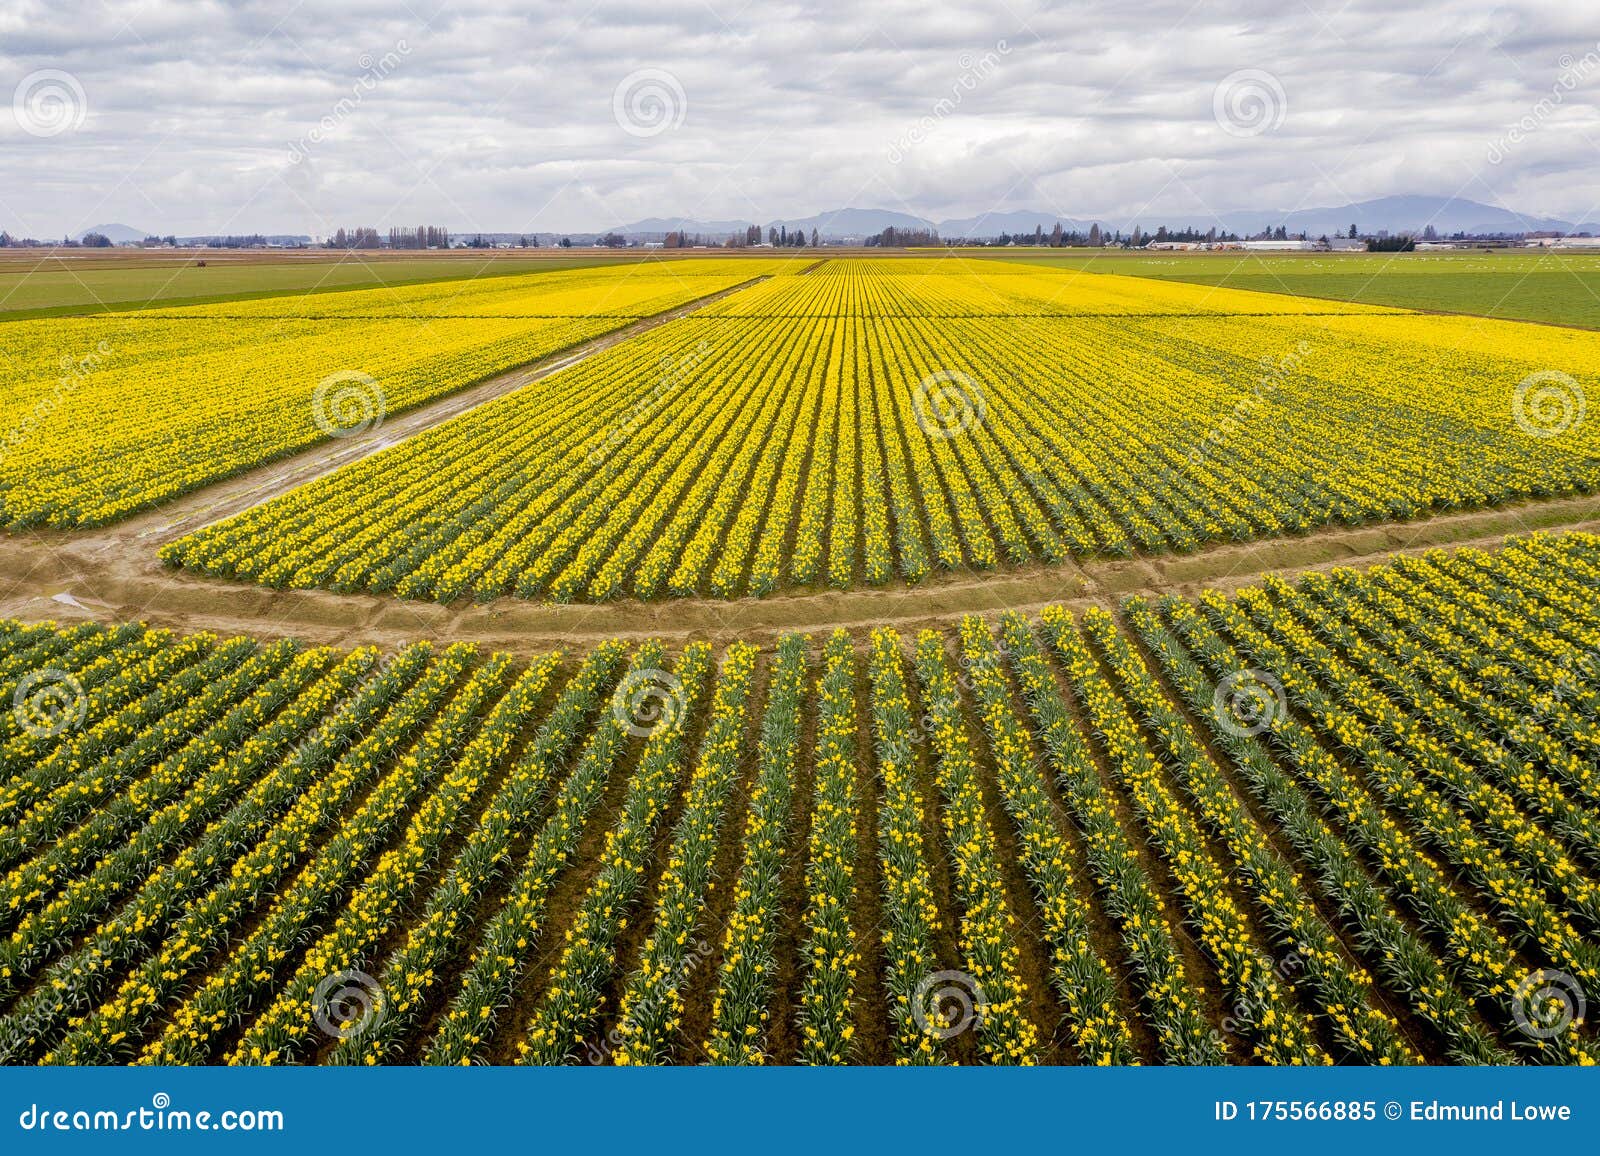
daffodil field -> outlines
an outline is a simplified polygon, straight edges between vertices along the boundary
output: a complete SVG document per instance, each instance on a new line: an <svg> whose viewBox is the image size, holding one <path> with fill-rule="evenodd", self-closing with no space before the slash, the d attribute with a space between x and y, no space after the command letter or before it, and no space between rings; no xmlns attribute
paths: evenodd
<svg viewBox="0 0 1600 1156"><path fill-rule="evenodd" d="M0 420L0 523L73 527L108 523L211 482L334 437L365 433L393 415L503 372L785 266L785 262L706 260L660 265L562 271L413 286L301 295L80 317L14 321L4 325Z"/></svg>
<svg viewBox="0 0 1600 1156"><path fill-rule="evenodd" d="M1600 336L1591 331L962 257L705 255L0 323L0 522L0 962L0 1065L1590 1065L1600 1054L1600 712L1600 425L1586 418L1586 392L1600 387Z"/></svg>
<svg viewBox="0 0 1600 1156"><path fill-rule="evenodd" d="M1600 385L1600 337L1591 332L948 257L944 259L837 259L775 267L760 281L464 415L162 548L164 561L193 571L275 587L385 593L446 603L511 595L562 602L701 596L727 598L874 585L1089 557L1160 554L1594 490L1600 482L1600 424L1583 421L1584 391ZM484 315L438 322L470 342L528 322ZM50 477L36 478L26 508L48 512Z"/></svg>
<svg viewBox="0 0 1600 1156"><path fill-rule="evenodd" d="M16 1064L1501 1064L1592 1063L1600 1045L1582 998L1600 982L1600 535L1573 531L1261 582L1237 590L967 616L943 629L859 629L685 645L621 639L524 658L456 642L348 649L151 628L0 621L0 690L17 709L0 717L0 1061Z"/></svg>

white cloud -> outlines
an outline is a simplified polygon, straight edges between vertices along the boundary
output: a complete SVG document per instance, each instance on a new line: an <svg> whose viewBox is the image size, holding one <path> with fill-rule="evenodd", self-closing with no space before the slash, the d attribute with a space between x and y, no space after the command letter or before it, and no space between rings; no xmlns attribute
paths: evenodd
<svg viewBox="0 0 1600 1156"><path fill-rule="evenodd" d="M1125 215L1177 223L1209 210L1294 208L1412 191L1501 201L1523 212L1580 218L1600 204L1600 175L1589 161L1600 138L1600 68L1585 75L1498 164L1488 163L1489 146L1562 81L1563 63L1600 50L1576 3L1352 0L1239 0L1224 7L1187 0L1096 0L1068 7L1026 0L979 3L603 3L353 0L337 6L191 0L14 0L0 12L0 98L38 69L64 69L80 82L89 107L80 127L48 137L28 133L0 99L0 227L47 237L114 220L164 232L322 232L338 225L444 223L456 230L585 230L653 214L772 220L850 203L904 209L937 219L1003 208L1047 208L1068 216ZM613 93L621 78L646 67L672 73L687 101L680 127L651 136L629 135L613 118ZM1213 92L1224 77L1243 69L1267 71L1281 83L1285 105L1279 126L1254 137L1224 133L1213 118ZM398 61L371 80L386 53Z"/></svg>

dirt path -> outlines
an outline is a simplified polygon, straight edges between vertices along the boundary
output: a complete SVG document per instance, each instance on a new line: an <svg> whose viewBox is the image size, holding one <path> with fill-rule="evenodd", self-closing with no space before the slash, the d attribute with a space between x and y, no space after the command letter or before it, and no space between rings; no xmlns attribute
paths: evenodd
<svg viewBox="0 0 1600 1156"><path fill-rule="evenodd" d="M204 630L350 646L367 643L394 647L420 638L469 641L526 655L559 646L581 647L607 637L770 641L791 629L821 634L840 626L863 635L877 625L892 624L904 631L946 624L962 614L1036 610L1052 603L1110 605L1128 593L1192 593L1203 587L1235 588L1264 574L1374 563L1398 553L1445 545L1495 546L1505 535L1544 527L1600 530L1600 496L1532 502L1362 528L1330 527L1302 537L1212 547L1187 556L1165 556L943 573L915 587L898 584L873 589L802 591L730 602L702 599L557 605L504 598L488 604L409 602L379 595L276 590L169 569L157 561L158 546L293 489L765 279L757 277L399 415L363 436L332 441L217 483L109 527L93 530L0 532L0 615L31 621L144 621L186 632Z"/></svg>
<svg viewBox="0 0 1600 1156"><path fill-rule="evenodd" d="M205 630L351 646L367 642L390 647L421 638L469 641L526 655L561 646L581 647L607 637L770 641L790 629L821 634L839 625L863 635L880 624L906 631L947 624L961 614L1038 609L1053 603L1108 606L1127 594L1191 594L1204 587L1235 589L1269 572L1295 573L1341 565L1364 565L1438 546L1497 546L1506 535L1537 529L1581 529L1600 533L1600 496L1533 502L1360 528L1333 527L1302 537L1218 546L1189 555L1028 566L989 573L947 573L917 586L802 593L729 602L707 599L613 602L600 605L536 603L508 597L487 604L459 603L448 606L364 594L340 595L318 590L280 591L167 569L154 556L159 543L258 500L266 480L252 474L104 531L67 534L17 533L0 537L0 615L27 620L145 621L187 632ZM331 447L320 467L333 468L342 447ZM274 470L311 468L298 461Z"/></svg>
<svg viewBox="0 0 1600 1156"><path fill-rule="evenodd" d="M279 460L243 472L96 532L72 532L72 540L95 538L134 544L163 543L262 503L539 380L544 379L615 346L768 279L758 276L662 313L648 317L532 363L504 372L460 391L387 418L371 431L345 438L335 438Z"/></svg>

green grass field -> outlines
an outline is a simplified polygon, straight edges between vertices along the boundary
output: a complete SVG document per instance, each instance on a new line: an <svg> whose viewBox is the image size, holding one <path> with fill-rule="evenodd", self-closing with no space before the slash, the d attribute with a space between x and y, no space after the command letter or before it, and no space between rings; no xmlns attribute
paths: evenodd
<svg viewBox="0 0 1600 1156"><path fill-rule="evenodd" d="M0 252L0 320L135 309L154 303L170 306L302 293L323 292L552 270L640 260L638 252L619 258L602 254L558 255L555 251L473 254L456 253L417 257L308 251L300 252L116 253L103 256L91 249L51 256L25 250Z"/></svg>
<svg viewBox="0 0 1600 1156"><path fill-rule="evenodd" d="M1461 253L1359 254L1126 253L1119 251L1025 249L1008 251L962 250L961 254L1061 268L1139 276L1201 284L1600 329L1600 254L1522 251ZM177 305L491 276L656 259L639 254L561 253L551 250L417 256L330 253L326 251L181 253L103 252L86 250L45 256L33 251L0 251L0 320L132 309L154 303Z"/></svg>
<svg viewBox="0 0 1600 1156"><path fill-rule="evenodd" d="M1528 251L1428 252L1405 254L1352 254L1132 253L1073 250L1032 250L1001 255L999 259L1244 289L1573 326L1600 328L1600 254Z"/></svg>

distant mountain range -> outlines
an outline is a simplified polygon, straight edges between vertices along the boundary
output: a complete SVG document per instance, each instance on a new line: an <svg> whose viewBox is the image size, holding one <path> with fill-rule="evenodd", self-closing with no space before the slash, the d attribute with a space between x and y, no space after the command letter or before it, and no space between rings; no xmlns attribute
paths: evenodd
<svg viewBox="0 0 1600 1156"><path fill-rule="evenodd" d="M1237 233L1257 232L1265 227L1282 225L1291 233L1304 232L1313 237L1346 231L1354 223L1360 233L1421 231L1431 224L1441 236L1459 232L1471 234L1522 233L1541 231L1571 232L1580 227L1580 223L1554 218L1523 215L1513 210L1465 199L1422 196L1392 196L1337 207L1304 209L1280 214L1245 212L1221 213L1212 223Z"/></svg>
<svg viewBox="0 0 1600 1156"><path fill-rule="evenodd" d="M696 232L724 234L747 229L749 222L729 220L698 220L680 217L672 218L656 217L635 222L625 227L628 234L658 234L663 236L670 232ZM474 234L462 233L462 237ZM622 233L623 229L613 230Z"/></svg>
<svg viewBox="0 0 1600 1156"><path fill-rule="evenodd" d="M887 227L925 229L933 227L928 221L907 213L876 209L842 208L802 218L783 219L760 223L764 235L769 228L805 232L808 237L814 228L821 237L832 239L860 239L880 233ZM756 221L701 220L686 218L649 218L606 230L634 239L660 240L669 232L696 233L719 238L734 232L743 232ZM576 241L581 234L568 234Z"/></svg>
<svg viewBox="0 0 1600 1156"><path fill-rule="evenodd" d="M802 218L773 221L764 227L785 227L791 232L802 229L808 236L814 228L821 237L844 239L851 238L863 238L881 233L884 228L891 227L899 229L926 229L934 227L928 221L908 213L878 209L840 208Z"/></svg>
<svg viewBox="0 0 1600 1156"><path fill-rule="evenodd" d="M91 234L103 234L114 244L119 244L142 241L150 233L122 224L114 223L93 226L75 235L74 240L81 241L84 236Z"/></svg>
<svg viewBox="0 0 1600 1156"><path fill-rule="evenodd" d="M149 231L135 228L119 223L92 226L74 235L74 239L81 242L84 237L91 234L103 234L115 245L137 243L154 234ZM269 243L289 245L310 242L311 237L303 234L274 234L264 236ZM180 245L204 245L213 240L219 239L219 235L200 235L196 236L180 236L175 239Z"/></svg>
<svg viewBox="0 0 1600 1156"><path fill-rule="evenodd" d="M888 228L936 230L943 239L993 238L1000 235L1025 236L1038 229L1048 234L1059 221L1064 231L1086 233L1097 222L1103 231L1129 233L1136 225L1148 233L1157 227L1211 229L1247 236L1283 226L1291 236L1303 232L1313 238L1346 233L1353 223L1360 234L1419 232L1431 224L1442 237L1459 232L1476 235L1600 231L1600 213L1576 221L1520 214L1512 209L1462 198L1398 195L1333 207L1287 210L1240 210L1224 212L1109 214L1102 216L1069 216L1046 210L999 210L976 216L935 221L901 211L852 207L838 208L806 217L759 222L678 217L652 217L597 232L477 233L470 230L453 231L452 238L465 240L479 234L489 241L515 243L523 236L536 236L542 245L556 245L564 235L576 244L590 244L609 231L636 242L662 241L671 232L698 234L715 241L759 223L763 236L772 228L816 233L828 241L862 241ZM141 241L149 232L115 223L95 226L78 234L101 233L117 244ZM275 243L308 242L310 237L277 234L268 239ZM181 243L204 244L210 237L179 237Z"/></svg>
<svg viewBox="0 0 1600 1156"><path fill-rule="evenodd" d="M1407 195L1386 197L1342 206L1293 210L1242 210L1219 213L1201 211L1184 214L1149 212L1137 218L1127 213L1077 217L1044 210L1004 210L972 217L935 221L896 210L841 208L806 217L761 223L763 233L774 227L817 231L822 238L833 240L862 239L880 233L884 228L933 229L946 239L979 238L1033 233L1037 227L1048 234L1059 221L1064 230L1085 232L1097 222L1103 230L1129 232L1136 224L1148 231L1158 226L1209 228L1246 235L1281 226L1292 234L1304 232L1313 237L1346 232L1352 223L1360 233L1420 231L1430 224L1443 236L1458 232L1485 234L1548 231L1570 232L1596 224L1520 214L1510 209L1461 198ZM719 237L748 227L749 221L706 221L683 218L654 218L616 226L611 231L633 239L658 240L673 230Z"/></svg>
<svg viewBox="0 0 1600 1156"><path fill-rule="evenodd" d="M941 236L954 239L994 237L1003 233L1012 235L1033 233L1037 227L1048 235L1058 220L1064 231L1076 231L1086 233L1096 223L1096 219L1083 219L1061 216L1039 211L997 211L974 217L947 220L938 223L937 228ZM1099 220L1102 230L1109 230L1116 227L1110 220Z"/></svg>

